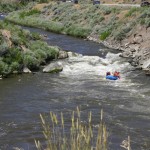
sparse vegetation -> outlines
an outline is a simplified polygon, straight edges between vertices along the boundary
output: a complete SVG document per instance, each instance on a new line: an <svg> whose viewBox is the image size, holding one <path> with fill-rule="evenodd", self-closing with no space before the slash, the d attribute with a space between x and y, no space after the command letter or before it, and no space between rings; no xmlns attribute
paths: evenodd
<svg viewBox="0 0 150 150"><path fill-rule="evenodd" d="M92 127L92 113L90 112L87 121L88 119L87 123L82 122L81 118L81 114L79 109L78 107L76 112L72 111L72 116L69 123L66 126L65 118L63 117L63 113L61 113L59 117L54 113L50 112L50 116L40 115L41 120L43 129L43 132L47 145L45 148L49 150L93 150L91 149L100 150L107 150L108 143L107 139L108 135L105 123L103 122L102 115L103 112L101 110L101 117L100 122L97 128ZM42 149L42 146L40 142L41 141L35 141L37 149L40 150Z"/></svg>
<svg viewBox="0 0 150 150"><path fill-rule="evenodd" d="M125 17L129 17L132 16L132 15L140 10L139 8L134 7L130 9L125 15Z"/></svg>
<svg viewBox="0 0 150 150"><path fill-rule="evenodd" d="M26 18L25 17L37 14L39 14L41 12L37 9L34 9L27 11L28 12L24 11L21 12L19 17L22 19Z"/></svg>
<svg viewBox="0 0 150 150"><path fill-rule="evenodd" d="M103 6L99 5L97 6L89 4L83 4L83 3L75 6L71 3L62 3L58 4L53 2L54 3L50 3L40 10L27 10L16 12L11 13L7 18L9 21L23 25L42 28L46 30L51 31L58 33L62 33L74 36L79 37L85 38L91 34L99 34L100 39L103 40L110 37L108 36L114 37L115 40L120 41L122 40L128 35L129 31L133 29L139 21L139 24L145 25L146 27L150 27L149 12L149 8L116 8L107 6ZM122 16L121 20L120 17L122 12L127 12ZM134 20L130 21L130 18L134 16ZM133 21L135 22L137 19L137 23L132 23ZM47 19L43 19L46 17L47 15Z"/></svg>

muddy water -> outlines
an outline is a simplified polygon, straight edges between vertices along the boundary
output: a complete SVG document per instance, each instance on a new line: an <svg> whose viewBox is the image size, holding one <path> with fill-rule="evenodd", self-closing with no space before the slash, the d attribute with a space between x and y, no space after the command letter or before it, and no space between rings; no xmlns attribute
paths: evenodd
<svg viewBox="0 0 150 150"><path fill-rule="evenodd" d="M39 113L44 113L48 114L50 110L59 113L61 111L69 117L72 110L75 110L76 106L80 107L82 114L82 120L86 120L86 116L87 112L92 111L93 117L93 123L96 127L99 121L99 112L102 107L104 110L104 116L109 132L109 150L121 150L120 144L129 134L131 137L131 145L133 150L150 150L150 78L145 76L141 71L133 71L134 69L126 61L121 59L118 53L101 45L83 40L74 38L64 35L53 34L42 30L29 28L32 32L38 32L41 34L46 34L48 38L47 42L52 45L58 45L64 49L69 50L83 54L76 57L72 57L62 62L64 69L60 74L45 74L38 72L33 75L23 75L5 79L0 81L0 149L5 150L10 150L14 147L18 147L27 150L35 150L34 139L38 139L42 140L43 136L41 132L41 126L39 117ZM121 79L117 81L110 81L105 79L105 71L112 71L119 70L121 73Z"/></svg>

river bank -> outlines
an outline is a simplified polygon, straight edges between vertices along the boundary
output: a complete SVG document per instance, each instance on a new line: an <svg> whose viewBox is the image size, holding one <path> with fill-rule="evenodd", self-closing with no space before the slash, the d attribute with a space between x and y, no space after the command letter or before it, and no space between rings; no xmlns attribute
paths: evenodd
<svg viewBox="0 0 150 150"><path fill-rule="evenodd" d="M40 66L45 64L51 60L55 59L59 56L59 52L60 50L58 47L54 46L49 46L47 43L43 41L42 36L37 33L31 33L27 30L23 29L20 27L10 23L8 23L5 21L0 21L0 46L1 44L0 51L0 78L3 78L8 76L12 74L29 73L31 73L31 71L35 71L40 69Z"/></svg>
<svg viewBox="0 0 150 150"><path fill-rule="evenodd" d="M81 4L75 5L71 3L51 3L40 6L41 4L34 6L29 10L23 10L15 12L10 13L6 18L7 20L17 24L34 27L42 28L46 30L54 32L88 39L97 42L102 43L106 46L112 48L117 49L122 51L122 56L130 59L131 64L137 68L145 70L146 74L150 74L150 67L149 69L150 61L150 45L149 47L150 31L149 8L123 7L98 6L94 6L90 4Z"/></svg>

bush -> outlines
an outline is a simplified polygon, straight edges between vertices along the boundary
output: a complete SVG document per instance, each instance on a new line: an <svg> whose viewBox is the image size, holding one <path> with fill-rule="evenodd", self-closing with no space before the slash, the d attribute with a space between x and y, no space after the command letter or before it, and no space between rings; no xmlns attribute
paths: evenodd
<svg viewBox="0 0 150 150"><path fill-rule="evenodd" d="M24 55L23 62L24 66L28 67L30 70L35 70L39 69L40 62L39 61L35 56L33 53L27 53Z"/></svg>
<svg viewBox="0 0 150 150"><path fill-rule="evenodd" d="M102 11L104 15L107 15L111 13L112 9L111 7L102 7Z"/></svg>
<svg viewBox="0 0 150 150"><path fill-rule="evenodd" d="M20 12L19 17L19 18L23 19L28 16L34 15L35 14L39 14L41 12L37 9L31 9L33 10L25 11Z"/></svg>
<svg viewBox="0 0 150 150"><path fill-rule="evenodd" d="M126 15L125 13L125 17L129 17L133 15L135 11L136 12L140 10L141 9L134 7L130 9Z"/></svg>
<svg viewBox="0 0 150 150"><path fill-rule="evenodd" d="M10 73L10 70L8 65L4 62L3 61L3 60L0 56L0 75L6 75Z"/></svg>
<svg viewBox="0 0 150 150"><path fill-rule="evenodd" d="M17 2L9 1L1 1L0 4L0 12L2 12L6 13L18 10L24 7L21 3Z"/></svg>
<svg viewBox="0 0 150 150"><path fill-rule="evenodd" d="M9 45L4 41L2 41L0 47L0 56L1 56L5 55L8 51L9 49Z"/></svg>
<svg viewBox="0 0 150 150"><path fill-rule="evenodd" d="M57 47L50 46L46 49L47 57L48 61L49 59L53 59L57 58L59 50L59 48Z"/></svg>
<svg viewBox="0 0 150 150"><path fill-rule="evenodd" d="M123 40L126 36L125 32L121 31L119 32L117 32L115 36L115 40L119 41Z"/></svg>
<svg viewBox="0 0 150 150"><path fill-rule="evenodd" d="M107 31L109 30L105 31L102 33L101 32L100 39L101 40L105 40L111 33L111 31Z"/></svg>
<svg viewBox="0 0 150 150"><path fill-rule="evenodd" d="M18 62L12 62L10 66L11 70L11 72L16 71L18 71L20 66Z"/></svg>
<svg viewBox="0 0 150 150"><path fill-rule="evenodd" d="M69 35L72 35L76 37L79 37L84 38L88 36L91 30L89 28L85 28L78 26L73 25L71 26L66 29L65 28L65 32Z"/></svg>

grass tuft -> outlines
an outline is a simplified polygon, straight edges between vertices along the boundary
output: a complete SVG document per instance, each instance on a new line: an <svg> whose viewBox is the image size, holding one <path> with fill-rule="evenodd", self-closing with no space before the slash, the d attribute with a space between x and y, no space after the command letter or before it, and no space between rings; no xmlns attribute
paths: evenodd
<svg viewBox="0 0 150 150"><path fill-rule="evenodd" d="M87 123L83 123L81 120L81 114L79 109L77 106L77 110L72 112L72 116L69 125L67 124L66 126L64 117L62 112L58 117L55 113L51 112L50 113L49 117L40 114L41 121L43 129L43 133L47 144L46 147L47 150L93 150L91 149L100 150L106 150L107 148L107 139L108 135L105 123L103 121L103 111L101 111L101 117L100 122L97 129L95 129L92 125L92 114L90 111L88 115L88 119ZM40 141L35 140L35 144L38 150L40 150L43 148L41 143L40 142Z"/></svg>

